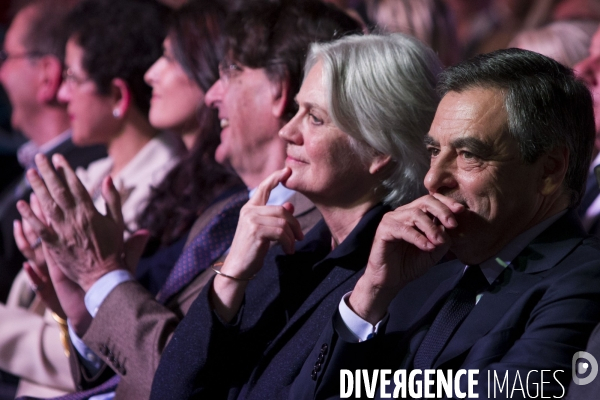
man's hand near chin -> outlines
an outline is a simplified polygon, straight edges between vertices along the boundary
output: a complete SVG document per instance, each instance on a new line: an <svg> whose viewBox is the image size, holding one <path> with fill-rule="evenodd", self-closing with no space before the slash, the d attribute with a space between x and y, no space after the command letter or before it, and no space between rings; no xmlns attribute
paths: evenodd
<svg viewBox="0 0 600 400"><path fill-rule="evenodd" d="M455 215L465 210L463 205L447 197L435 194L422 197L385 215L377 230L365 272L359 280L349 298L349 306L358 316L374 325L384 317L392 300L404 286L422 275L445 255L452 243L446 230L456 228L458 224Z"/></svg>

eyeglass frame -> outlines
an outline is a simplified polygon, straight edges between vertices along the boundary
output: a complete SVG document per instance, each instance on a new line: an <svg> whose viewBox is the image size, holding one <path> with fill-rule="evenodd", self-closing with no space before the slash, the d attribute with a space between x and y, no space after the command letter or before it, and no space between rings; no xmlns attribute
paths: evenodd
<svg viewBox="0 0 600 400"><path fill-rule="evenodd" d="M69 87L77 86L78 87L83 84L89 81L92 81L92 78L89 77L85 78L80 77L73 73L73 70L69 67L64 67L62 73L62 79L65 84Z"/></svg>
<svg viewBox="0 0 600 400"><path fill-rule="evenodd" d="M225 60L219 63L218 67L219 73L219 78L224 82L228 82L244 70L239 64L233 61Z"/></svg>
<svg viewBox="0 0 600 400"><path fill-rule="evenodd" d="M34 58L40 58L48 54L37 50L27 51L17 54L11 54L7 52L4 48L0 52L0 65L4 64L7 61L11 59Z"/></svg>

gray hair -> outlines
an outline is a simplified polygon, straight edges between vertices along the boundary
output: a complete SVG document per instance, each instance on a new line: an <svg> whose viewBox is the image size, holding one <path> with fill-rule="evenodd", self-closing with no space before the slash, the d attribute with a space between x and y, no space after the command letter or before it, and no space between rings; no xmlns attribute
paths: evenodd
<svg viewBox="0 0 600 400"><path fill-rule="evenodd" d="M429 160L423 140L432 122L439 100L435 88L438 75L441 71L441 64L434 52L416 39L407 35L398 33L386 35L351 36L326 44L313 44L305 66L306 73L318 62L322 62L324 84L328 98L329 112L334 123L359 144L354 146L362 160L368 159L376 153L391 155L392 164L386 170L380 189L388 193L383 201L395 207L411 201L425 192L423 181L429 166Z"/></svg>
<svg viewBox="0 0 600 400"><path fill-rule="evenodd" d="M565 147L569 152L569 162L564 182L565 192L570 193L570 208L577 207L584 192L586 179L591 159L595 134L595 128L592 96L584 83L578 80L570 69L552 59L534 52L512 48L479 55L456 66L448 68L441 74L439 90L442 95L452 92L460 93L475 88L496 90L504 95L504 106L508 115L507 130L518 143L522 161L529 164L536 162L541 156L556 148Z"/></svg>

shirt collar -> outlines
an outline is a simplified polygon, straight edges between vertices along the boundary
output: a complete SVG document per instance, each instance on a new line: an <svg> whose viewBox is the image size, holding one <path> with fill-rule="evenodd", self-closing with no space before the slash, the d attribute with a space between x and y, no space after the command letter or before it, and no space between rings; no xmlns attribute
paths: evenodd
<svg viewBox="0 0 600 400"><path fill-rule="evenodd" d="M285 202L296 192L287 188L280 183L271 191L267 205L281 205L285 203ZM257 188L252 188L254 189L249 190L249 197L252 197L255 192L256 192Z"/></svg>
<svg viewBox="0 0 600 400"><path fill-rule="evenodd" d="M40 153L47 154L71 138L72 131L69 129L49 141L38 147L33 141L29 141L20 146L17 152L17 157L20 164L24 169L35 168L35 163L34 159L36 154Z"/></svg>
<svg viewBox="0 0 600 400"><path fill-rule="evenodd" d="M142 180L147 180L148 166L160 160L160 162L173 162L184 153L184 149L179 139L175 134L168 132L163 132L158 134L145 145L127 164L113 179L117 188L123 188L134 187ZM112 160L110 160L109 171L112 169Z"/></svg>
<svg viewBox="0 0 600 400"><path fill-rule="evenodd" d="M540 234L567 212L567 209L561 212L548 218L519 235L514 239L498 253L496 257L493 257L480 264L481 269L488 282L491 284L503 271L527 246L531 242Z"/></svg>

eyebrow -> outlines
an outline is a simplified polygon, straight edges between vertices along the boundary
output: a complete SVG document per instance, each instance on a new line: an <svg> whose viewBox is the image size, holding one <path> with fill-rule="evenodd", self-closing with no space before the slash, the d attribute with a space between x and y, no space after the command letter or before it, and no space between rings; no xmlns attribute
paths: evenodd
<svg viewBox="0 0 600 400"><path fill-rule="evenodd" d="M465 137L463 138L458 138L451 142L452 147L456 148L460 148L467 149L475 154L480 157L485 158L490 156L494 154L494 150L493 146L473 137ZM439 142L429 135L426 135L424 139L424 144L427 146L435 146L439 147Z"/></svg>
<svg viewBox="0 0 600 400"><path fill-rule="evenodd" d="M326 112L323 108L318 105L317 104L305 101L306 102L302 102L302 106L305 108L310 110L313 109L322 110L320 111ZM294 97L294 101L299 107L300 105L300 103L297 96Z"/></svg>
<svg viewBox="0 0 600 400"><path fill-rule="evenodd" d="M424 144L427 146L431 145L432 146L439 146L439 142L434 139L434 138L427 134L424 138Z"/></svg>
<svg viewBox="0 0 600 400"><path fill-rule="evenodd" d="M458 148L463 148L473 152L478 156L484 158L488 157L494 154L494 148L493 146L478 139L471 137L466 137L462 138L458 138L451 143L453 147Z"/></svg>

